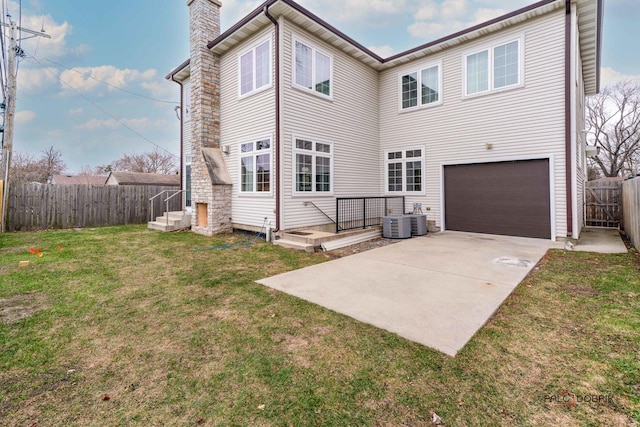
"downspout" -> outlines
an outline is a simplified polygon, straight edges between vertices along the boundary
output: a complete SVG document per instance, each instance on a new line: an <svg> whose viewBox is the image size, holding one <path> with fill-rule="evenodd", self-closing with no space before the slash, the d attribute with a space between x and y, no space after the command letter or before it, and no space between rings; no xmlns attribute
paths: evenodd
<svg viewBox="0 0 640 427"><path fill-rule="evenodd" d="M176 83L180 86L180 163L179 175L180 177L180 191L184 190L183 177L184 166L183 162L184 156L183 149L184 151L183 138L184 129L183 122L184 113L183 108L184 108L183 103L184 102L183 97L184 87L182 82L175 80L175 76L173 73L170 80ZM186 208L186 201L185 196L183 193L182 200L183 212Z"/></svg>
<svg viewBox="0 0 640 427"><path fill-rule="evenodd" d="M570 76L571 84L571 101L570 103L571 109L571 176L574 178L571 186L572 192L572 228L571 237L577 240L581 231L579 226L578 215L579 208L577 203L580 199L578 196L578 178L577 171L578 167L577 154L579 149L582 148L578 146L577 111L577 94L576 85L578 61L576 59L577 54L576 50L577 42L577 10L575 5L571 11L571 48L570 52L571 60Z"/></svg>
<svg viewBox="0 0 640 427"><path fill-rule="evenodd" d="M565 0L565 179L566 183L565 190L566 194L567 230L567 238L573 235L573 204L572 195L573 191L572 176L572 168L571 125L572 121L571 100L572 87L571 74L572 60L571 56L572 48L571 44L572 38L572 33L571 0Z"/></svg>
<svg viewBox="0 0 640 427"><path fill-rule="evenodd" d="M276 227L272 232L277 232L280 230L281 220L280 209L281 211L280 200L280 137L281 139L280 130L280 44L280 27L277 21L269 12L268 5L265 5L263 9L263 14L275 25L275 83L275 136L275 157L276 161L275 174L275 199L276 205L275 209Z"/></svg>

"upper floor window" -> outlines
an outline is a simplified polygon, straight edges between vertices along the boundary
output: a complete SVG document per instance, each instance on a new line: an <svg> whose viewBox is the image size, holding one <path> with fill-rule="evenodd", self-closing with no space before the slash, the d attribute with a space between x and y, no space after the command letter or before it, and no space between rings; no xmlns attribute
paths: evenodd
<svg viewBox="0 0 640 427"><path fill-rule="evenodd" d="M465 84L465 95L471 95L514 86L519 86L522 82L522 46L521 38L510 42L501 44L479 51L466 55L464 61L466 81Z"/></svg>
<svg viewBox="0 0 640 427"><path fill-rule="evenodd" d="M307 139L294 138L295 175L294 190L296 193L323 194L330 194L332 191L333 161L332 144L328 143L320 142Z"/></svg>
<svg viewBox="0 0 640 427"><path fill-rule="evenodd" d="M424 193L424 150L420 148L392 151L385 152L386 191L389 193L399 192L406 193Z"/></svg>
<svg viewBox="0 0 640 427"><path fill-rule="evenodd" d="M266 40L261 42L239 56L239 95L244 96L267 87L271 85L271 55L270 40Z"/></svg>
<svg viewBox="0 0 640 427"><path fill-rule="evenodd" d="M240 193L265 193L271 191L271 141L268 137L264 139L240 144Z"/></svg>
<svg viewBox="0 0 640 427"><path fill-rule="evenodd" d="M432 105L441 103L441 85L442 87L441 65L437 64L429 67L420 69L409 73L400 74L401 98L401 110L409 109L421 106Z"/></svg>
<svg viewBox="0 0 640 427"><path fill-rule="evenodd" d="M332 57L320 51L306 42L302 42L298 40L294 40L294 85L300 88L328 97L332 97Z"/></svg>

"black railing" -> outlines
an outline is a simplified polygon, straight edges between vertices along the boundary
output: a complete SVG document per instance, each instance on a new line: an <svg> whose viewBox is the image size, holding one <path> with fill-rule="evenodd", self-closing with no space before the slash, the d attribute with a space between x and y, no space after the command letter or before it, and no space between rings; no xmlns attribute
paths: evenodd
<svg viewBox="0 0 640 427"><path fill-rule="evenodd" d="M382 217L390 215L399 215L404 214L405 200L405 196L391 196L387 197L358 197L336 198L336 233L342 231L368 227L382 225Z"/></svg>

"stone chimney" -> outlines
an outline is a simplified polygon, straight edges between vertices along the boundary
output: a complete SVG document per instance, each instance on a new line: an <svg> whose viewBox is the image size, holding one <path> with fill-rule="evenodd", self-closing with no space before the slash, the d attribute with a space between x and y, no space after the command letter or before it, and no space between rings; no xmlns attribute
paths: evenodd
<svg viewBox="0 0 640 427"><path fill-rule="evenodd" d="M211 235L232 231L231 218L231 181L220 148L220 91L219 87L220 73L219 57L207 49L207 44L220 35L220 10L221 4L219 0L188 0L190 41L190 60L192 148L192 230L200 234Z"/></svg>

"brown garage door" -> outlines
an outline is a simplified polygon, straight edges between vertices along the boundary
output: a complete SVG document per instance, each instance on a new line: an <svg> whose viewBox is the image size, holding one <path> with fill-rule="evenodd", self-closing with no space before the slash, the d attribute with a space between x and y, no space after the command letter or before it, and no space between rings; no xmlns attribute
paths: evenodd
<svg viewBox="0 0 640 427"><path fill-rule="evenodd" d="M445 201L445 228L450 230L551 239L549 159L472 164L445 166L444 171Z"/></svg>

